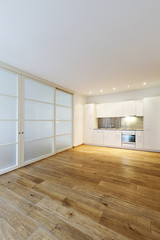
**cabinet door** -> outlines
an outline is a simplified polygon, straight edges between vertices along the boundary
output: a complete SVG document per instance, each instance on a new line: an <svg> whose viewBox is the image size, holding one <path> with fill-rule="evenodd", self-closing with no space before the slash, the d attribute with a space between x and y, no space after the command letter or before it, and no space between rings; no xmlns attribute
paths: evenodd
<svg viewBox="0 0 160 240"><path fill-rule="evenodd" d="M114 134L114 146L117 147L121 147L121 131L115 131Z"/></svg>
<svg viewBox="0 0 160 240"><path fill-rule="evenodd" d="M103 146L103 131L99 130L94 130L93 137L93 143L94 145Z"/></svg>
<svg viewBox="0 0 160 240"><path fill-rule="evenodd" d="M124 102L117 102L116 105L116 116L119 117L123 117L124 115L123 110L124 106Z"/></svg>
<svg viewBox="0 0 160 240"><path fill-rule="evenodd" d="M93 142L93 131L90 131L86 129L84 133L84 143L87 144L91 144L92 146Z"/></svg>
<svg viewBox="0 0 160 240"><path fill-rule="evenodd" d="M143 116L143 100L136 100L136 116Z"/></svg>
<svg viewBox="0 0 160 240"><path fill-rule="evenodd" d="M104 145L107 146L114 146L114 131L105 131L104 134Z"/></svg>
<svg viewBox="0 0 160 240"><path fill-rule="evenodd" d="M160 96L156 97L144 98L144 148L148 150L155 150L160 151Z"/></svg>
<svg viewBox="0 0 160 240"><path fill-rule="evenodd" d="M123 102L123 115L125 116L129 116L137 114L136 113L135 101L125 101L127 102Z"/></svg>
<svg viewBox="0 0 160 240"><path fill-rule="evenodd" d="M97 104L96 107L96 116L97 118L101 118L105 117L106 113L106 104Z"/></svg>
<svg viewBox="0 0 160 240"><path fill-rule="evenodd" d="M106 117L116 117L117 113L116 114L117 107L116 109L117 106L116 105L118 104L114 103L107 103L106 106L106 115L105 113Z"/></svg>
<svg viewBox="0 0 160 240"><path fill-rule="evenodd" d="M143 149L144 146L143 141L143 131L136 131L136 148L139 149Z"/></svg>
<svg viewBox="0 0 160 240"><path fill-rule="evenodd" d="M96 109L95 104L85 104L84 107L84 115L87 116L92 117L96 117Z"/></svg>

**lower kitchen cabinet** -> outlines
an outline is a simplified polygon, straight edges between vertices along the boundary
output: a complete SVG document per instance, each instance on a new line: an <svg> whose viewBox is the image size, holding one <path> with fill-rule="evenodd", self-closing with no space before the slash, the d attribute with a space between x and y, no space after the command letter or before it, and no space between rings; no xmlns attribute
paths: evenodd
<svg viewBox="0 0 160 240"><path fill-rule="evenodd" d="M121 131L115 131L109 130L111 131L104 131L104 146L120 147L121 147Z"/></svg>
<svg viewBox="0 0 160 240"><path fill-rule="evenodd" d="M136 131L136 148L139 149L143 149L144 145L143 131Z"/></svg>
<svg viewBox="0 0 160 240"><path fill-rule="evenodd" d="M114 144L114 132L112 131L105 131L104 134L104 145L107 146L113 146Z"/></svg>
<svg viewBox="0 0 160 240"><path fill-rule="evenodd" d="M84 136L84 144L91 144L92 146L93 142L93 131L91 130L89 131L85 131Z"/></svg>
<svg viewBox="0 0 160 240"><path fill-rule="evenodd" d="M121 147L121 131L114 131L114 146L117 147Z"/></svg>
<svg viewBox="0 0 160 240"><path fill-rule="evenodd" d="M102 140L104 140L103 136L104 138L104 134L103 131L99 130L94 130L93 133L93 144L96 145L103 146L104 145L104 141Z"/></svg>
<svg viewBox="0 0 160 240"><path fill-rule="evenodd" d="M120 148L122 147L121 143L122 143L121 131L115 130L88 130L90 131L85 131L84 136L84 143L86 144L100 146L112 147L116 147ZM144 147L144 132L142 131L136 131L136 149L143 149Z"/></svg>

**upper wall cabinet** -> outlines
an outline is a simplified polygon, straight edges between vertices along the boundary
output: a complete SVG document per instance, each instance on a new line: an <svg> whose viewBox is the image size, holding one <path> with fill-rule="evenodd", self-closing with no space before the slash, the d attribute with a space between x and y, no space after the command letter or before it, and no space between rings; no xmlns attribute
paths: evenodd
<svg viewBox="0 0 160 240"><path fill-rule="evenodd" d="M97 118L101 118L106 117L106 104L97 104L96 107L96 114Z"/></svg>
<svg viewBox="0 0 160 240"><path fill-rule="evenodd" d="M136 100L136 116L143 116L143 100Z"/></svg>
<svg viewBox="0 0 160 240"><path fill-rule="evenodd" d="M115 117L117 114L116 109L117 111L117 103L108 103L107 102L106 107L105 111L106 109L105 113L106 117Z"/></svg>
<svg viewBox="0 0 160 240"><path fill-rule="evenodd" d="M137 114L136 113L136 108L135 101L127 101L123 102L123 116L129 116Z"/></svg>
<svg viewBox="0 0 160 240"><path fill-rule="evenodd" d="M96 107L96 116L97 118L112 117L122 117L134 115L139 116L143 116L143 101L141 100L137 100L139 101L128 101L120 102L97 104Z"/></svg>
<svg viewBox="0 0 160 240"><path fill-rule="evenodd" d="M84 107L84 115L88 117L95 117L95 111L96 113L95 104L85 104Z"/></svg>

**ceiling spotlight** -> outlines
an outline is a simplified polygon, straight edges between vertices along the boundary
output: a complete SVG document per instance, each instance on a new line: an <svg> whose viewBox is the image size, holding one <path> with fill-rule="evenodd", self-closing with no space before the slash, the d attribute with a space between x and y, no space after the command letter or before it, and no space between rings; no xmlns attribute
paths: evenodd
<svg viewBox="0 0 160 240"><path fill-rule="evenodd" d="M100 90L101 94L103 91L104 90Z"/></svg>
<svg viewBox="0 0 160 240"><path fill-rule="evenodd" d="M143 82L143 85L146 85L146 82Z"/></svg>
<svg viewBox="0 0 160 240"><path fill-rule="evenodd" d="M92 94L91 90L89 93L90 94Z"/></svg>
<svg viewBox="0 0 160 240"><path fill-rule="evenodd" d="M114 86L113 90L115 91L116 90Z"/></svg>
<svg viewBox="0 0 160 240"><path fill-rule="evenodd" d="M130 85L128 85L128 88L130 88Z"/></svg>

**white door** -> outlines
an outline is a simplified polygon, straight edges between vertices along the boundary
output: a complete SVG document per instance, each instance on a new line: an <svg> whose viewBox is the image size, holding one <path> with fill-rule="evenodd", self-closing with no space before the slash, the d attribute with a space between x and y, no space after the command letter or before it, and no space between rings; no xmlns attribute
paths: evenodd
<svg viewBox="0 0 160 240"><path fill-rule="evenodd" d="M24 102L24 113L22 113L22 117L24 120L22 123L22 135L24 143L24 154L22 154L22 165L27 164L54 154L54 88L36 81L29 79L25 78L23 83L24 87Z"/></svg>
<svg viewBox="0 0 160 240"><path fill-rule="evenodd" d="M55 115L56 121L56 152L62 151L66 149L71 148L73 144L72 143L72 94L56 89L56 112L55 110L56 116Z"/></svg>
<svg viewBox="0 0 160 240"><path fill-rule="evenodd" d="M18 127L19 129L18 112L19 108L18 101L19 94L18 93L18 75L7 71L3 69L0 69L0 174L4 173L16 168L18 166L19 160L19 140Z"/></svg>

